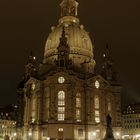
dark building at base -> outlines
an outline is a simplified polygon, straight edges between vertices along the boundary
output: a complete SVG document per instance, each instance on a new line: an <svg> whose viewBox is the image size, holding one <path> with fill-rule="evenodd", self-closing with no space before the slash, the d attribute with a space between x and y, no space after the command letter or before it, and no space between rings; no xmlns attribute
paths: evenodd
<svg viewBox="0 0 140 140"><path fill-rule="evenodd" d="M0 108L0 140L4 140L5 138L5 140L14 139L16 136L16 122L17 118L16 115L17 117L16 111L17 113L17 106L15 105L10 105L6 106L2 108Z"/></svg>

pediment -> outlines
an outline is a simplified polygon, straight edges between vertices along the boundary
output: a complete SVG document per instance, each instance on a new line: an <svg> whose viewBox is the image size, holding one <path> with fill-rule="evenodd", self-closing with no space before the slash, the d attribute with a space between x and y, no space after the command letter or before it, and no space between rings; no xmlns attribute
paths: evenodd
<svg viewBox="0 0 140 140"><path fill-rule="evenodd" d="M104 79L101 75L96 75L98 76L95 76L87 80L87 84L90 86L95 87L95 83L97 80L100 84L100 88L109 88L107 87L111 86L109 82Z"/></svg>
<svg viewBox="0 0 140 140"><path fill-rule="evenodd" d="M66 85L67 84L71 84L69 83L75 84L79 84L83 82L83 80L77 77L74 73L69 73L64 71L62 72L58 72L54 73L51 75L46 76L46 81L45 79L46 83L50 84L48 83L52 84L51 83L55 84L59 83L58 80L59 77L64 77Z"/></svg>
<svg viewBox="0 0 140 140"><path fill-rule="evenodd" d="M27 81L25 85L28 85L34 83L32 82L37 83L40 81L33 77L29 77L31 78Z"/></svg>
<svg viewBox="0 0 140 140"><path fill-rule="evenodd" d="M33 86L33 83L37 89L38 88L40 87L40 81L33 77L29 77L31 78L25 83L25 87L32 86Z"/></svg>

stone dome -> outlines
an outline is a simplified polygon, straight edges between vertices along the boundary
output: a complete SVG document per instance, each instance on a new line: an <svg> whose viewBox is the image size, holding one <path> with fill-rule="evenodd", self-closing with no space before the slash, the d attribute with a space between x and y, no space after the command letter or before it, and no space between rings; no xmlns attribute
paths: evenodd
<svg viewBox="0 0 140 140"><path fill-rule="evenodd" d="M74 11L72 6L70 6L70 1L71 1L71 4L74 5L74 0L67 0L63 0L63 2L60 4L62 9L62 14L61 12L62 17L59 20L59 24L55 27L51 27L52 31L49 35L46 42L44 55L44 59L43 63L55 64L54 63L54 61L57 60L57 49L59 45L61 36L62 34L63 26L65 29L65 34L67 38L67 42L70 48L70 52L69 57L72 61L74 65L79 66L84 63L90 63L94 68L95 62L93 58L93 46L90 38L88 32L87 33L84 29L84 26L79 24L79 19L75 16L77 16L77 3L75 0L75 11ZM67 11L65 8L64 1L68 1L69 1L69 10Z"/></svg>
<svg viewBox="0 0 140 140"><path fill-rule="evenodd" d="M53 63L55 59L56 61L57 59L57 48L59 45L61 34L62 34L63 26L65 27L66 36L68 41L68 44L70 48L70 59L75 63L79 63L79 64L93 59L93 46L90 38L89 35L84 29L83 25L81 25L80 26L79 21L77 18L70 16L65 16L59 20L59 25L56 27L52 27L52 32L50 33L46 42L45 48L44 59L44 63Z"/></svg>

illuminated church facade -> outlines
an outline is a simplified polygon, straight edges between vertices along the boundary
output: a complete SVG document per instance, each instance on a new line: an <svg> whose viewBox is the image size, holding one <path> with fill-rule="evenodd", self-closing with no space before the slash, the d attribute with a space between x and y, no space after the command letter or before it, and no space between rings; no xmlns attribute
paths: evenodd
<svg viewBox="0 0 140 140"><path fill-rule="evenodd" d="M121 135L121 87L115 81L115 75L112 69L112 62L107 51L104 55L104 61L102 74L96 74L94 70L95 65L94 54L94 48L88 33L85 30L83 25L81 25L77 15L78 2L74 0L63 0L60 5L61 7L61 17L57 26L52 28L52 32L48 36L45 47L43 64L36 65L35 58L31 53L27 64L25 67L25 75L23 81L19 85L18 89L19 103L19 112L17 124L18 128L17 136L23 138L23 140L72 140L91 140L95 139L100 140L104 138L106 126L106 117L109 113L112 118L112 125L114 132L118 132L113 136L118 137Z"/></svg>

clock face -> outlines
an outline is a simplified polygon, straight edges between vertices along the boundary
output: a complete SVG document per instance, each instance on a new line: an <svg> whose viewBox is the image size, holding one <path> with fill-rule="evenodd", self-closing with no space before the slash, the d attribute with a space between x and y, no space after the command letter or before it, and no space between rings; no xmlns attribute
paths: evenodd
<svg viewBox="0 0 140 140"><path fill-rule="evenodd" d="M96 80L95 83L95 87L98 89L100 86L100 84L98 80Z"/></svg>
<svg viewBox="0 0 140 140"><path fill-rule="evenodd" d="M65 82L65 78L63 77L59 77L58 80L59 83L64 83Z"/></svg>

